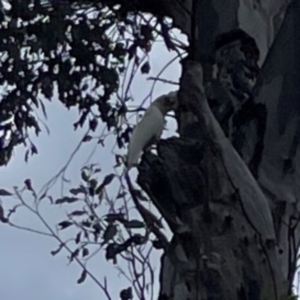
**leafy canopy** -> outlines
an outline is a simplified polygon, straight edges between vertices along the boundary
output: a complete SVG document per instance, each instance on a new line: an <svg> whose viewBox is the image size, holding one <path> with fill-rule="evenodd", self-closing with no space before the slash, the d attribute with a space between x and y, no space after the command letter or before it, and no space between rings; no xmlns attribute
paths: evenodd
<svg viewBox="0 0 300 300"><path fill-rule="evenodd" d="M158 36L162 36L168 49L177 49L170 36L171 24L162 17L147 17L136 10L127 8L132 5L112 5L108 2L107 7L100 2L74 1L44 1L14 0L3 6L0 15L0 84L2 88L2 99L0 103L0 149L0 166L8 163L14 146L23 142L28 148L26 156L37 153L37 149L28 138L28 129L33 128L37 136L41 130L41 125L35 114L36 108L41 108L46 116L44 101L51 100L56 91L59 99L67 108L77 107L81 116L74 125L75 130L88 122L92 131L96 130L99 119L107 126L108 130L115 129L118 145L121 149L127 140L131 127L121 128L119 119L127 114L127 103L130 99L129 88L123 88L122 93L112 98L120 89L120 85L125 83L120 78L129 72L129 64L133 61L133 74L141 66L141 73L148 73L150 69L149 61L143 59L151 50L151 45Z"/></svg>

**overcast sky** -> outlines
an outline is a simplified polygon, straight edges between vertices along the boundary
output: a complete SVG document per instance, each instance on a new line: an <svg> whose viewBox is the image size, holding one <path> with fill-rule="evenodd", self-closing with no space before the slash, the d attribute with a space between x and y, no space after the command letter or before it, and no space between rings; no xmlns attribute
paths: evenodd
<svg viewBox="0 0 300 300"><path fill-rule="evenodd" d="M35 299L52 300L106 299L100 289L89 279L80 285L75 284L81 273L81 268L74 262L68 266L67 253L63 252L54 257L49 252L57 248L57 242L47 237L22 231L0 224L0 286L1 300L31 300ZM16 150L8 166L0 168L0 188L11 190L13 186L22 186L25 179L30 178L36 190L40 190L45 183L55 175L66 162L82 138L85 131L81 130L74 132L72 124L77 120L78 114L76 109L69 111L55 98L52 103L47 103L48 120L46 122L50 130L50 136L44 130L38 138L33 137L38 148L39 154L30 158L28 164L24 162L24 149L20 145ZM168 53L162 43L158 43L154 48L151 57L151 70L150 74L137 77L132 86L132 92L136 101L140 101L146 97L154 81L146 81L147 77L156 75L175 54ZM107 275L109 289L115 300L121 289L129 286L128 282L121 277L111 263L105 261L104 252L99 252L93 259L89 267L100 281ZM66 177L76 184L79 180L80 170L95 147L95 143L91 142L83 145L69 166ZM112 167L115 163L114 158L111 154L111 145L105 148L98 145L90 162L100 163L104 175L113 171ZM65 219L66 207L51 206L45 202L41 207L42 214L52 226ZM32 213L22 209L14 215L12 220L21 225L36 228L43 229L41 224ZM162 77L175 81L179 81L180 67L178 61L167 68ZM157 84L154 93L154 97L178 88L165 84ZM61 181L48 192L55 197L59 197L60 193ZM14 200L8 197L2 197L1 201L4 208L10 207ZM159 253L152 255L153 263L159 271ZM28 191L24 198L29 203L33 202ZM172 130L167 135L173 135L175 126Z"/></svg>

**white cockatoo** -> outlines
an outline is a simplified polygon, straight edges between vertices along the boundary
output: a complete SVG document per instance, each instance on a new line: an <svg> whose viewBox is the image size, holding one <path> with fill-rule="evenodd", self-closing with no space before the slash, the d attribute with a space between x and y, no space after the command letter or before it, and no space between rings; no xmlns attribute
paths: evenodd
<svg viewBox="0 0 300 300"><path fill-rule="evenodd" d="M132 133L129 143L126 164L128 170L132 167L137 166L141 155L143 150L147 148L152 144L156 142L160 137L164 128L165 116L168 112L172 110L176 110L178 106L177 92L174 91L167 94L161 96L154 101L146 111L143 117L139 123L135 127Z"/></svg>

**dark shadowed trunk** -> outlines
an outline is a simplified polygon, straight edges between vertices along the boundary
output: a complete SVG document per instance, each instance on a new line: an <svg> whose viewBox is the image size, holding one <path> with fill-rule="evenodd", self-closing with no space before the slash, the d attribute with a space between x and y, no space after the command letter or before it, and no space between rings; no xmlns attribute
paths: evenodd
<svg viewBox="0 0 300 300"><path fill-rule="evenodd" d="M275 1L279 7L263 14L265 19L270 18L265 37L269 41L264 44L270 46L276 34L275 40L261 69L255 61L257 51L251 39L239 32L233 31L241 23L238 19L238 1L198 1L198 62L188 61L183 62L179 99L182 107L177 113L180 137L160 141L158 145L158 157L147 153L140 166L138 182L151 198L165 217L174 233L174 237L162 258L162 266L160 280L160 299L279 299L291 292L300 235L298 199L300 184L299 153L298 149L300 125L300 1L292 1L282 22L286 1ZM178 231L177 217L187 226L188 230ZM261 55L265 56L262 36L256 41L261 51ZM218 76L213 76L213 64L218 65ZM220 38L216 48L217 37L228 32ZM236 58L241 54L245 61ZM247 86L250 81L256 84Z"/></svg>

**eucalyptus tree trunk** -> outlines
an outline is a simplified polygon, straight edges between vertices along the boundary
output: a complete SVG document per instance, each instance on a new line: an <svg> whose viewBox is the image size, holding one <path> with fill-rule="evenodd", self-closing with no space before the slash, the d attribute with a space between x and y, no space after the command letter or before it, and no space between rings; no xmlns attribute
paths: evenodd
<svg viewBox="0 0 300 300"><path fill-rule="evenodd" d="M198 52L193 58L183 62L179 98L181 107L176 116L178 121L180 137L161 140L158 144L158 156L148 153L144 155L139 170L138 183L152 199L169 224L174 235L162 258L159 299L185 300L212 299L279 299L291 292L300 238L299 223L300 167L298 146L300 139L300 1L292 1L288 7L286 1L267 1L261 6L262 1L244 1L242 10L238 0L218 1L199 1L196 11L197 29L193 34L189 29L193 21L183 21L183 15L190 19L191 4L184 0L185 8L170 8L170 14L174 19L174 24L188 34ZM260 51L260 59L256 65L257 51L251 38L255 39ZM178 220L187 226L185 230L179 230ZM241 31L233 31L239 27L247 31L250 37ZM217 76L214 70L217 65Z"/></svg>

